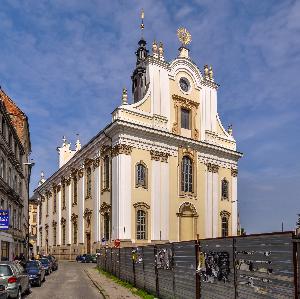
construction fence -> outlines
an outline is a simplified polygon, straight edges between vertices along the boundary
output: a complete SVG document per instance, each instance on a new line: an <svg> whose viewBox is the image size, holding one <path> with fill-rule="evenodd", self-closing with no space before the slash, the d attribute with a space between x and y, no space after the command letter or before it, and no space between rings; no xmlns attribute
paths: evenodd
<svg viewBox="0 0 300 299"><path fill-rule="evenodd" d="M211 239L183 242L178 242L137 247L111 248L101 248L98 253L97 263L100 268L114 275L119 278L132 284L138 288L146 290L159 298L181 298L196 299L200 298L211 299L236 298L265 298L298 298L299 291L300 240L296 238L293 232L285 232L281 233L275 233Z"/></svg>

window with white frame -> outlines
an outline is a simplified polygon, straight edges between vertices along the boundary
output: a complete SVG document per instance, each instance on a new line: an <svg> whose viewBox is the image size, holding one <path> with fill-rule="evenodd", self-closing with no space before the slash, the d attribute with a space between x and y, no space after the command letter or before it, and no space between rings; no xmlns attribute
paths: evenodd
<svg viewBox="0 0 300 299"><path fill-rule="evenodd" d="M193 164L191 158L187 156L184 156L182 160L181 179L181 191L186 192L193 192Z"/></svg>
<svg viewBox="0 0 300 299"><path fill-rule="evenodd" d="M137 240L146 240L147 234L147 218L146 220L147 213L143 210L137 210L136 221L136 236Z"/></svg>
<svg viewBox="0 0 300 299"><path fill-rule="evenodd" d="M147 167L144 165L145 164L141 162L136 165L136 187L142 187L146 188L147 186Z"/></svg>

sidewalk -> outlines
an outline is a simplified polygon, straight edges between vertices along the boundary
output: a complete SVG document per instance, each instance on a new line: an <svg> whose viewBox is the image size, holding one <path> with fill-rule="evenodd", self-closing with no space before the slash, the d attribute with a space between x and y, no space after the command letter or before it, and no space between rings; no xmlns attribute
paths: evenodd
<svg viewBox="0 0 300 299"><path fill-rule="evenodd" d="M140 298L140 297L133 294L126 288L116 283L102 274L96 269L95 268L91 268L89 269L85 269L85 271L94 284L98 289L101 293L105 299L136 299Z"/></svg>

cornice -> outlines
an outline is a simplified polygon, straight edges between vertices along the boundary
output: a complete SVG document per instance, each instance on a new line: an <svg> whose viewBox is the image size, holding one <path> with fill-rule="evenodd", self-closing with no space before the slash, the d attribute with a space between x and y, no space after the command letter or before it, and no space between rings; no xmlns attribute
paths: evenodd
<svg viewBox="0 0 300 299"><path fill-rule="evenodd" d="M201 82L202 85L205 86L216 89L218 89L219 86L220 85L212 81L205 79L204 78Z"/></svg>

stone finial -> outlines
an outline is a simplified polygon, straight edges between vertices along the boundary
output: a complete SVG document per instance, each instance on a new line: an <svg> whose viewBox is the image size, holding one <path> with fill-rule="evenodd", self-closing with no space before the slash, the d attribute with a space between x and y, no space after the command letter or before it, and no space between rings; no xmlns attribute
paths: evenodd
<svg viewBox="0 0 300 299"><path fill-rule="evenodd" d="M38 186L41 186L46 180L44 176L44 171L41 171L40 178L39 183L38 181Z"/></svg>
<svg viewBox="0 0 300 299"><path fill-rule="evenodd" d="M205 65L204 68L204 77L205 79L209 79L209 69L208 65Z"/></svg>
<svg viewBox="0 0 300 299"><path fill-rule="evenodd" d="M125 88L123 88L122 93L122 105L127 105L128 103L128 98L127 89Z"/></svg>
<svg viewBox="0 0 300 299"><path fill-rule="evenodd" d="M158 47L156 42L154 39L152 46L153 57L156 58L158 58Z"/></svg>
<svg viewBox="0 0 300 299"><path fill-rule="evenodd" d="M77 135L77 138L75 146L75 150L76 152L80 150L81 148L81 144L79 138L79 134L75 134Z"/></svg>
<svg viewBox="0 0 300 299"><path fill-rule="evenodd" d="M62 139L63 141L63 145L64 147L67 143L67 140L65 136L64 135Z"/></svg>
<svg viewBox="0 0 300 299"><path fill-rule="evenodd" d="M212 81L214 81L213 74L214 76L212 66L210 66L209 69L208 73L209 75L209 79Z"/></svg>
<svg viewBox="0 0 300 299"><path fill-rule="evenodd" d="M232 124L229 125L227 130L228 134L232 136L233 131L232 126Z"/></svg>
<svg viewBox="0 0 300 299"><path fill-rule="evenodd" d="M159 54L159 59L163 61L164 61L164 52L163 43L161 42L160 41L158 50Z"/></svg>

